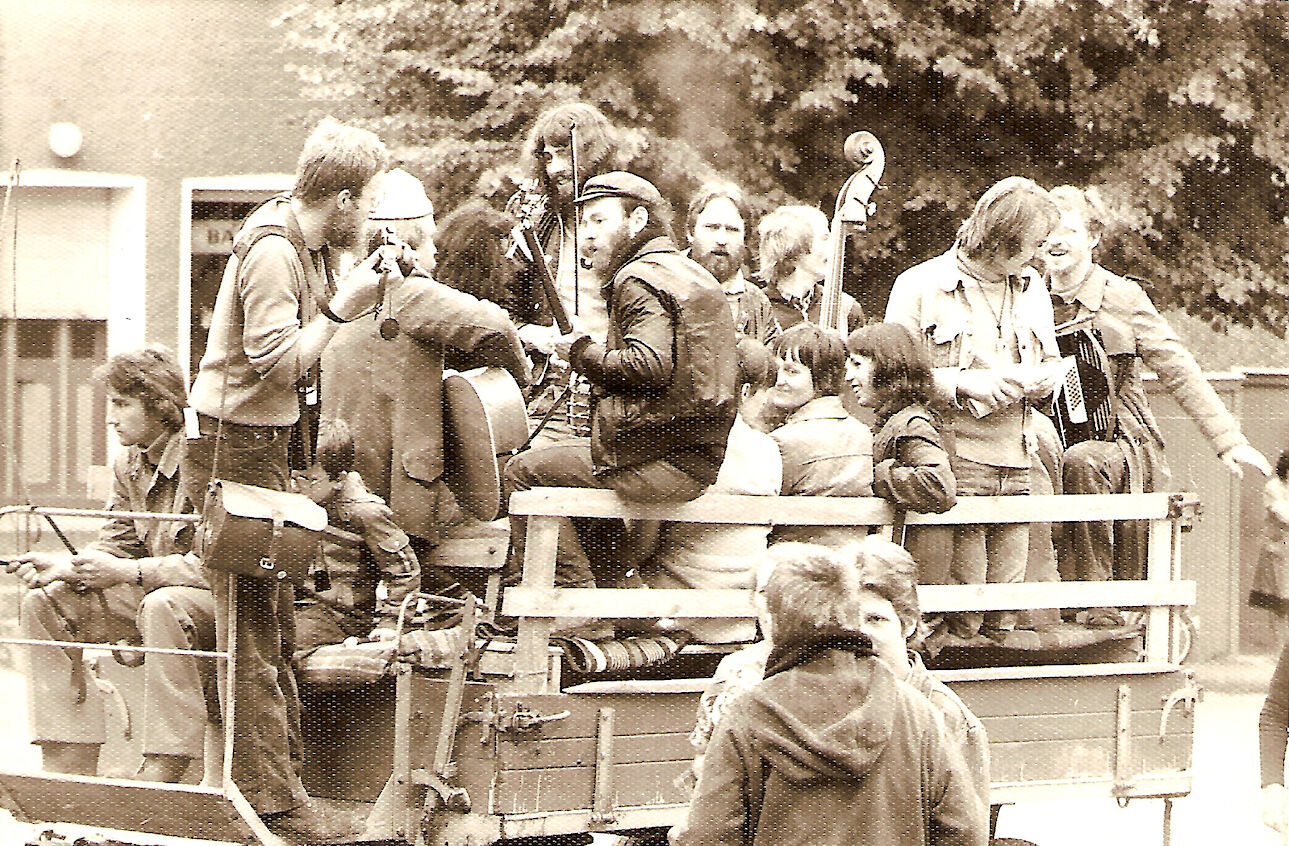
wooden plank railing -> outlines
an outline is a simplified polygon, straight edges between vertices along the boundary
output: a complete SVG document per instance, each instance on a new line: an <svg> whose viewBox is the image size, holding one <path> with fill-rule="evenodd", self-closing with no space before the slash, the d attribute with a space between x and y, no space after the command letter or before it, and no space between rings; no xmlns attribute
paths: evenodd
<svg viewBox="0 0 1289 846"><path fill-rule="evenodd" d="M747 618L755 615L750 592L737 590L674 590L555 589L555 555L560 517L610 518L749 525L866 526L888 534L896 513L888 501L875 498L813 497L763 497L708 493L688 503L652 504L624 501L610 490L539 488L512 495L509 513L529 517L523 584L505 590L502 613L520 618L515 677L521 692L544 692L549 635L556 617L640 618ZM1097 607L1146 608L1145 659L1172 663L1177 658L1179 621L1175 612L1196 603L1196 583L1179 579L1178 534L1198 513L1198 501L1188 494L1150 493L1144 494L998 497L964 497L944 515L907 513L906 525L956 525L989 523L1074 522L1096 520L1143 520L1149 522L1146 579L1134 581L919 586L919 600L923 613Z"/></svg>

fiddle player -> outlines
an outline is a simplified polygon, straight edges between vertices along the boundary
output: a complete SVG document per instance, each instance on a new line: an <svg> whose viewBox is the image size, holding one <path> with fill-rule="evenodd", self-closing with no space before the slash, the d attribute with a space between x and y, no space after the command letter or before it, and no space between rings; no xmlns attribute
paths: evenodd
<svg viewBox="0 0 1289 846"><path fill-rule="evenodd" d="M1089 323L1108 356L1113 428L1107 440L1089 439L1065 449L1062 474L1065 493L1117 493L1159 490L1166 486L1169 475L1161 432L1148 404L1142 378L1143 367L1153 371L1210 442L1223 464L1238 477L1246 465L1269 477L1271 468L1264 456L1249 443L1196 362L1137 281L1110 272L1095 262L1093 255L1105 231L1106 213L1095 192L1065 185L1049 192L1060 212L1059 221L1043 248L1057 325ZM1144 578L1144 522L1096 522L1063 524L1058 534L1063 579L1095 580ZM1124 625L1122 616L1114 608L1090 608L1085 623L1096 628Z"/></svg>
<svg viewBox="0 0 1289 846"><path fill-rule="evenodd" d="M553 278L564 311L575 329L602 343L607 335L607 308L600 290L604 269L578 259L574 202L584 180L605 170L615 158L617 141L613 127L601 110L584 102L568 101L539 113L528 133L523 148L529 174L524 186L509 202L511 210L523 216L525 204L544 203L544 211L531 221L542 255L533 255L517 231L513 254L523 260L514 288L503 304L514 320L525 348L548 365L539 368L529 409L537 444L589 434L589 388L584 380L575 377L568 392L568 371L551 360L555 341L561 334L542 284L539 261L544 261Z"/></svg>
<svg viewBox="0 0 1289 846"><path fill-rule="evenodd" d="M586 257L607 267L603 296L608 305L607 342L602 343L577 330L558 339L555 350L591 383L593 394L591 436L532 448L509 460L505 473L508 491L544 486L612 488L625 499L649 502L693 500L716 480L738 404L736 336L730 310L718 283L705 269L679 253L672 240L670 207L652 183L629 172L612 172L588 180L580 197L582 249ZM556 570L556 581L563 586L607 586L620 583L626 575L612 549L624 536L621 522L595 521L599 526L577 525L580 546L589 560L572 561L562 532ZM512 517L510 568L514 572L523 558L526 521Z"/></svg>

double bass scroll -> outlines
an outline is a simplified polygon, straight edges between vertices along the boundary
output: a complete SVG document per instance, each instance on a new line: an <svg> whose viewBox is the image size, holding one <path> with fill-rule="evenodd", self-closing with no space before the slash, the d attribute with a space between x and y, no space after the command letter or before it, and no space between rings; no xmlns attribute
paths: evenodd
<svg viewBox="0 0 1289 846"><path fill-rule="evenodd" d="M858 170L847 179L838 195L830 227L832 254L822 296L819 321L821 327L845 334L847 330L840 308L846 245L848 236L866 230L868 220L876 209L870 198L879 185L885 166L885 155L881 144L871 132L861 131L850 134L843 147L845 158Z"/></svg>

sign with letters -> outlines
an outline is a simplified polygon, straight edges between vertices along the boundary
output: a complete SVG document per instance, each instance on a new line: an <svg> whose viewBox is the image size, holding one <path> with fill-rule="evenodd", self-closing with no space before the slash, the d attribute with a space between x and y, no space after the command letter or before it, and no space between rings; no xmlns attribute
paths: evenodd
<svg viewBox="0 0 1289 846"><path fill-rule="evenodd" d="M194 219L191 223L191 250L193 254L213 254L228 255L232 253L233 240L241 224L241 220L225 219Z"/></svg>

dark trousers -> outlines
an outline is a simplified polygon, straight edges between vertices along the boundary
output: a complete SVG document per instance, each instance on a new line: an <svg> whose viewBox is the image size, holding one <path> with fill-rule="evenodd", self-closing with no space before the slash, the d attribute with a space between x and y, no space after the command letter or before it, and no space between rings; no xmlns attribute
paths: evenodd
<svg viewBox="0 0 1289 846"><path fill-rule="evenodd" d="M662 459L600 475L594 475L589 438L575 438L529 449L511 459L505 468L504 495L539 487L611 488L625 499L642 502L690 501L701 495L708 486ZM606 584L622 576L625 569L618 564L617 551L624 535L624 526L620 520L578 519L572 521L574 533L561 531L557 556L556 585L568 586L588 584L592 578ZM507 561L507 577L513 581L522 570L526 540L526 518L512 516L510 551Z"/></svg>
<svg viewBox="0 0 1289 846"><path fill-rule="evenodd" d="M1146 523L1139 521L1091 521L1062 524L1057 534L1061 576L1063 580L1103 581L1113 579L1144 579ZM1062 471L1064 494L1099 494L1124 493L1130 491L1130 476L1127 458L1118 442L1089 440L1072 446L1064 453Z"/></svg>
<svg viewBox="0 0 1289 846"><path fill-rule="evenodd" d="M302 761L299 700L290 663L294 648L293 587L287 583L237 576L233 578L237 609L236 632L227 631L231 579L226 572L211 570L208 575L216 605L216 637L218 649L225 652L234 636L236 642L234 740L231 768L233 780L257 813L270 814L291 810L308 799L298 774ZM200 439L187 440L181 475L186 492L199 509L204 505L205 492L218 450L217 478L279 490L289 489L287 450L291 427L253 427L224 423L216 445L216 421L202 417ZM226 674L221 666L219 677L221 701L227 701Z"/></svg>

